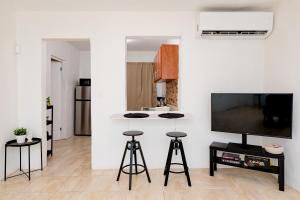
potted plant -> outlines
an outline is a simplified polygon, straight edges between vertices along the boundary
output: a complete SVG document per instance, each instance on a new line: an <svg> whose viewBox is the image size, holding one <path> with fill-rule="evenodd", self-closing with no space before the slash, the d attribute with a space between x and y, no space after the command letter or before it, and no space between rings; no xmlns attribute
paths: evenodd
<svg viewBox="0 0 300 200"><path fill-rule="evenodd" d="M25 141L27 130L24 128L18 128L14 130L14 134L16 137L17 143L24 143Z"/></svg>
<svg viewBox="0 0 300 200"><path fill-rule="evenodd" d="M47 106L51 106L53 104L51 103L51 99L52 98L48 97L46 98Z"/></svg>

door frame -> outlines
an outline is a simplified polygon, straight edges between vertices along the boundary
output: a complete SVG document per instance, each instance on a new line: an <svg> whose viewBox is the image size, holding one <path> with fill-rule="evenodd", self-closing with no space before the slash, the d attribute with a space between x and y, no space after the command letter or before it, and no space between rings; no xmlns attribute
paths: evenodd
<svg viewBox="0 0 300 200"><path fill-rule="evenodd" d="M84 37L82 36L75 37L77 36L71 35L66 35L63 37L57 37L57 35L53 36L46 35L40 37L41 47L41 58L42 56L41 63L41 79L42 77L41 84L41 97L40 101L41 109L41 127L42 131L41 135L43 146L43 164L45 168L48 164L47 147L47 138L45 132L46 134L47 127L45 118L47 113L47 110L45 104L45 100L47 96L46 94L47 88L47 65L49 65L51 60L51 57L64 63L68 62L56 56L51 54L49 55L47 52L47 42L50 41L56 41L77 40L88 40L90 44L90 57L91 61L93 60L93 47L92 49L93 39L88 35ZM92 164L92 147L93 135L92 133L91 140L91 147L90 145L91 152L91 156L90 160ZM91 72L91 77L92 75L92 63L90 64ZM91 120L93 118L92 114L91 116ZM91 99L93 98L91 95ZM55 155L55 150L54 153Z"/></svg>
<svg viewBox="0 0 300 200"><path fill-rule="evenodd" d="M51 55L50 58L50 62L52 59L62 63L66 62L64 60L54 55Z"/></svg>

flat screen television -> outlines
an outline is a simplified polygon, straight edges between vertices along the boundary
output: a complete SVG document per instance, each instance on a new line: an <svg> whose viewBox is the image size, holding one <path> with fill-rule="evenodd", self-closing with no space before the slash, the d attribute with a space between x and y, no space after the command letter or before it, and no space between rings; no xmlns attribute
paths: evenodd
<svg viewBox="0 0 300 200"><path fill-rule="evenodd" d="M292 122L293 100L293 94L276 94L268 93L254 94L232 93L211 93L211 130L217 132L234 133L250 135L254 135L284 138L292 138Z"/></svg>

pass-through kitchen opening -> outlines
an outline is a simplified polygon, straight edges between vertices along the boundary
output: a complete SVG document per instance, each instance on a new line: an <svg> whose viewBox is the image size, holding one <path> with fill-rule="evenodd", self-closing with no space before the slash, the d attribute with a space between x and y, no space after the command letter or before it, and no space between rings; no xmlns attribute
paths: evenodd
<svg viewBox="0 0 300 200"><path fill-rule="evenodd" d="M133 36L128 36L126 39L126 95L127 111L179 111L179 86L179 61L180 41L181 41L180 37L172 36L153 37Z"/></svg>

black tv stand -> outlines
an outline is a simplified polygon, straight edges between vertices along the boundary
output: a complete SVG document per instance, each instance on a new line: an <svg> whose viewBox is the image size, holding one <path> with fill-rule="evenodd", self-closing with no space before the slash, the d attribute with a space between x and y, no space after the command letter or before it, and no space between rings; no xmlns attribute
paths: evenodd
<svg viewBox="0 0 300 200"><path fill-rule="evenodd" d="M247 148L248 144L247 146L247 134L242 134L242 148Z"/></svg>
<svg viewBox="0 0 300 200"><path fill-rule="evenodd" d="M255 152L260 152L262 151L262 147L261 146L253 145L249 145L247 142L247 137L248 135L246 134L242 134L242 141L241 145L240 143L228 143L228 148L231 149L242 149L252 152L250 151Z"/></svg>
<svg viewBox="0 0 300 200"><path fill-rule="evenodd" d="M247 145L247 138L248 134L243 133L242 136L242 144L240 144L241 146L241 148L248 149L252 147L249 147L248 143Z"/></svg>
<svg viewBox="0 0 300 200"><path fill-rule="evenodd" d="M228 144L227 148L230 149L236 150L237 149L241 149L247 152L262 152L263 150L264 149L260 146L246 144L248 145L244 146L243 144L235 143L228 143Z"/></svg>
<svg viewBox="0 0 300 200"><path fill-rule="evenodd" d="M214 172L217 171L217 164L227 165L235 167L244 168L246 169L259 171L269 173L278 174L278 178L279 188L280 191L284 191L284 154L279 154L277 155L268 153L260 146L250 145L246 145L246 149L245 146L241 144L231 143L227 143L213 142L210 146L210 176L214 176ZM240 164L223 162L222 157L218 156L218 151L234 153L238 154L249 155L268 158L277 159L278 161L278 165L276 166L272 166L265 168L261 168L245 166L243 161L242 160Z"/></svg>

